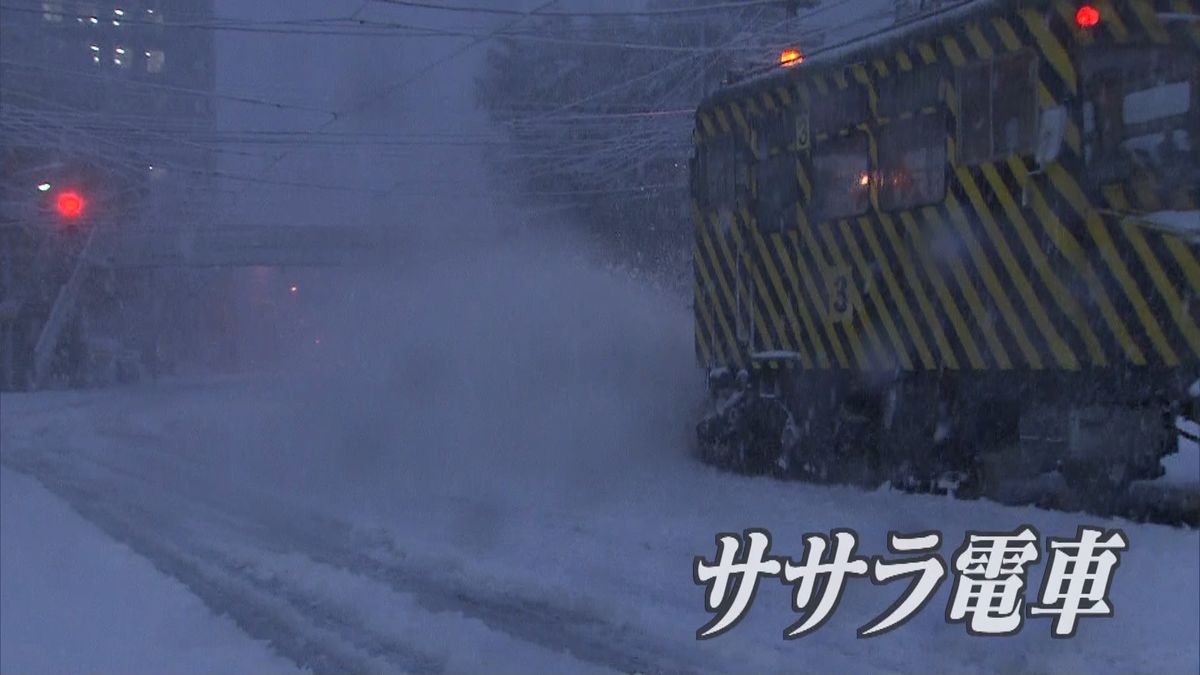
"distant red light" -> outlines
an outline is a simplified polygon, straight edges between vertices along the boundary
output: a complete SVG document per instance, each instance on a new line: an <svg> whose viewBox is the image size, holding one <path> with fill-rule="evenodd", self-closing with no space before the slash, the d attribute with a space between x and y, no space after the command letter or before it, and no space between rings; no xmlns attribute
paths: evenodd
<svg viewBox="0 0 1200 675"><path fill-rule="evenodd" d="M76 192L72 191L66 191L58 194L56 198L55 205L57 211L62 217L72 219L79 217L83 212L85 206L85 202L82 196Z"/></svg>
<svg viewBox="0 0 1200 675"><path fill-rule="evenodd" d="M1079 27L1084 28L1088 28L1093 27L1099 24L1101 18L1100 13L1096 8L1090 5L1083 5L1077 12L1076 17L1076 21Z"/></svg>

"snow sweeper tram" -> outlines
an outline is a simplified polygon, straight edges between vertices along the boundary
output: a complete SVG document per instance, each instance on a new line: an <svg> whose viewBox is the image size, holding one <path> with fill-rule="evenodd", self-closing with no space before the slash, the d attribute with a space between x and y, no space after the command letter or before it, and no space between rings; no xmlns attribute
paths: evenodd
<svg viewBox="0 0 1200 675"><path fill-rule="evenodd" d="M1196 419L1200 366L1200 0L977 0L807 58L785 58L773 72L727 87L706 100L697 111L691 179L694 243L696 356L708 374L708 411L696 428L703 459L735 469L811 480L895 486L1196 524L1200 514L1195 488L1162 488L1163 457L1178 449L1178 422Z"/></svg>

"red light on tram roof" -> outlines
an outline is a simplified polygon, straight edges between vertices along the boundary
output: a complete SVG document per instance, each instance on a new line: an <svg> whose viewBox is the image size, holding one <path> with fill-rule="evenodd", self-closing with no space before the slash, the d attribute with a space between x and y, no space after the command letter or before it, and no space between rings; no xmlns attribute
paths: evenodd
<svg viewBox="0 0 1200 675"><path fill-rule="evenodd" d="M1100 13L1093 5L1083 5L1077 12L1076 17L1076 21L1079 27L1084 28L1089 28L1097 25L1101 21Z"/></svg>
<svg viewBox="0 0 1200 675"><path fill-rule="evenodd" d="M789 49L785 49L781 52L779 60L781 66L786 67L793 66L801 63L805 60L803 55L798 49L790 48Z"/></svg>
<svg viewBox="0 0 1200 675"><path fill-rule="evenodd" d="M85 202L82 196L78 193L74 191L65 191L58 194L55 201L55 205L56 209L61 216L65 218L72 219L79 217L82 213L85 206Z"/></svg>

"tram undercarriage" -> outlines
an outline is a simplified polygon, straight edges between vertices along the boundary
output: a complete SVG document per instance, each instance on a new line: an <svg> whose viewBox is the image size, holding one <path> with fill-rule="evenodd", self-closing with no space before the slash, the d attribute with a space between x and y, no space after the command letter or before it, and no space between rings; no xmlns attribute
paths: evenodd
<svg viewBox="0 0 1200 675"><path fill-rule="evenodd" d="M986 498L1001 502L1192 526L1200 526L1200 497L1195 488L1160 484L1163 457L1179 450L1178 419L1196 419L1196 405L1186 386L1151 387L1146 377L1073 374L967 376L946 372L871 379L865 374L836 373L812 374L797 370L763 368L751 373L717 368L709 372L706 412L697 427L698 455L707 463L743 473L814 482L847 484L872 489L885 485L907 492L946 494L961 498Z"/></svg>

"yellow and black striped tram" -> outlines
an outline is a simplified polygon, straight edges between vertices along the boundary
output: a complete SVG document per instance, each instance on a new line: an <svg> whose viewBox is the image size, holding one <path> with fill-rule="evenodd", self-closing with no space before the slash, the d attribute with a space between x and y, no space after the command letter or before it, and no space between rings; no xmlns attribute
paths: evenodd
<svg viewBox="0 0 1200 675"><path fill-rule="evenodd" d="M976 0L723 89L697 109L691 180L694 238L696 356L709 373L710 408L698 431L705 458L747 470L781 472L807 478L930 488L952 475L960 492L1027 501L1043 490L1112 503L1133 482L1159 476L1161 455L1175 449L1175 416L1191 412L1200 362L1200 0L1111 0L1086 4L1070 0Z"/></svg>

